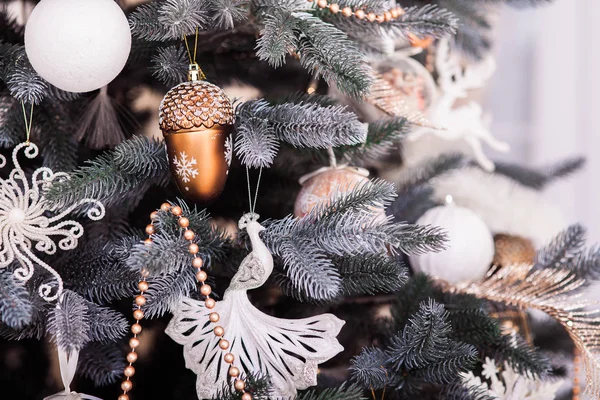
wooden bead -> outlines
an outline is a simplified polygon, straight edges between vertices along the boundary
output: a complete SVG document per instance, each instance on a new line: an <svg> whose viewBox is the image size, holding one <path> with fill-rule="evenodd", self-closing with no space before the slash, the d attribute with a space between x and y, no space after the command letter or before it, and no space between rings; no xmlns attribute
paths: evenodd
<svg viewBox="0 0 600 400"><path fill-rule="evenodd" d="M211 298L207 298L205 301L205 306L209 309L215 308L216 302L215 300Z"/></svg>
<svg viewBox="0 0 600 400"><path fill-rule="evenodd" d="M240 372L238 368L234 366L230 366L229 371L228 370L229 376L236 378L235 377L239 376Z"/></svg>
<svg viewBox="0 0 600 400"><path fill-rule="evenodd" d="M165 202L161 204L160 209L163 211L168 211L171 207L171 205L170 204Z"/></svg>
<svg viewBox="0 0 600 400"><path fill-rule="evenodd" d="M137 348L139 346L140 342L136 337L134 337L129 340L129 346L133 349Z"/></svg>
<svg viewBox="0 0 600 400"><path fill-rule="evenodd" d="M245 388L245 383L244 381L240 379L236 379L234 385L235 389L239 391L243 391Z"/></svg>
<svg viewBox="0 0 600 400"><path fill-rule="evenodd" d="M182 207L176 206L171 209L172 214L176 216L180 216L183 212L181 208Z"/></svg>
<svg viewBox="0 0 600 400"><path fill-rule="evenodd" d="M362 10L360 9L355 11L355 15L358 19L362 19L361 20L365 18L365 12Z"/></svg>
<svg viewBox="0 0 600 400"><path fill-rule="evenodd" d="M134 319L139 320L143 319L144 315L144 312L140 309L136 309L135 311L134 309L133 315Z"/></svg>
<svg viewBox="0 0 600 400"><path fill-rule="evenodd" d="M231 353L226 353L224 356L224 361L229 364L232 364L234 362L235 358L233 354Z"/></svg>
<svg viewBox="0 0 600 400"><path fill-rule="evenodd" d="M349 7L344 7L342 10L342 15L346 17L350 17L352 14L352 9Z"/></svg>
<svg viewBox="0 0 600 400"><path fill-rule="evenodd" d="M129 363L133 363L137 361L138 357L137 353L133 351L127 354L126 358Z"/></svg>
<svg viewBox="0 0 600 400"><path fill-rule="evenodd" d="M140 281L138 284L138 286L139 290L143 292L147 291L149 286L147 281Z"/></svg>
<svg viewBox="0 0 600 400"><path fill-rule="evenodd" d="M153 225L151 224L150 224L146 226L145 231L148 235L155 233L155 229Z"/></svg>
<svg viewBox="0 0 600 400"><path fill-rule="evenodd" d="M192 265L196 268L202 268L202 267L204 263L202 259L203 258L197 257L193 259Z"/></svg>
<svg viewBox="0 0 600 400"><path fill-rule="evenodd" d="M199 246L197 244L193 243L191 243L188 247L190 253L193 254L197 254L199 250Z"/></svg>
<svg viewBox="0 0 600 400"><path fill-rule="evenodd" d="M391 12L388 11L384 13L384 18L386 22L388 22L392 20L392 16Z"/></svg>
<svg viewBox="0 0 600 400"><path fill-rule="evenodd" d="M150 215L151 220L155 220L158 216L158 212L157 211L153 211Z"/></svg>
<svg viewBox="0 0 600 400"><path fill-rule="evenodd" d="M327 7L327 0L319 0L317 1L317 5L319 8L323 8Z"/></svg>
<svg viewBox="0 0 600 400"><path fill-rule="evenodd" d="M144 240L144 244L148 246L152 244L152 239L150 238L148 238Z"/></svg>
<svg viewBox="0 0 600 400"><path fill-rule="evenodd" d="M135 368L132 366L127 366L124 370L124 375L128 377L132 377L135 373Z"/></svg>
<svg viewBox="0 0 600 400"><path fill-rule="evenodd" d="M214 323L218 322L220 318L219 314L215 312L213 312L209 314L209 320Z"/></svg>
<svg viewBox="0 0 600 400"><path fill-rule="evenodd" d="M219 347L223 350L227 350L229 347L229 342L227 340L223 339L219 341Z"/></svg>
<svg viewBox="0 0 600 400"><path fill-rule="evenodd" d="M241 398L241 400L252 400L252 398L251 394L247 393L244 393Z"/></svg>
<svg viewBox="0 0 600 400"><path fill-rule="evenodd" d="M198 281L203 282L208 278L207 273L204 271L201 270L197 272L196 277Z"/></svg>
<svg viewBox="0 0 600 400"><path fill-rule="evenodd" d="M378 23L380 23L384 22L385 18L383 15L377 15L376 18L375 18Z"/></svg>
<svg viewBox="0 0 600 400"><path fill-rule="evenodd" d="M126 394L121 394L118 398L118 400L129 400L129 396ZM246 400L244 399L242 395L242 398L243 400Z"/></svg>
<svg viewBox="0 0 600 400"><path fill-rule="evenodd" d="M372 12L371 12L367 14L367 18L370 22L374 22L376 18L376 15Z"/></svg>
<svg viewBox="0 0 600 400"><path fill-rule="evenodd" d="M195 233L191 230L189 229L184 232L184 238L187 240L193 240L195 236Z"/></svg>
<svg viewBox="0 0 600 400"><path fill-rule="evenodd" d="M333 14L337 14L340 10L340 8L338 4L337 4L334 3L329 5L329 9Z"/></svg>
<svg viewBox="0 0 600 400"><path fill-rule="evenodd" d="M212 290L210 286L206 284L202 284L200 288L200 293L205 296L207 296L211 294Z"/></svg>
<svg viewBox="0 0 600 400"><path fill-rule="evenodd" d="M180 217L178 221L179 226L183 228L187 228L189 225L189 219L185 217Z"/></svg>
<svg viewBox="0 0 600 400"><path fill-rule="evenodd" d="M136 323L131 326L131 332L136 335L141 333L142 331L142 326L138 323Z"/></svg>
<svg viewBox="0 0 600 400"><path fill-rule="evenodd" d="M136 295L135 301L136 305L141 306L145 305L146 303L146 298L142 295L138 295L137 297Z"/></svg>
<svg viewBox="0 0 600 400"><path fill-rule="evenodd" d="M126 380L121 383L121 389L124 391L129 391L131 390L133 386L131 381L130 380Z"/></svg>

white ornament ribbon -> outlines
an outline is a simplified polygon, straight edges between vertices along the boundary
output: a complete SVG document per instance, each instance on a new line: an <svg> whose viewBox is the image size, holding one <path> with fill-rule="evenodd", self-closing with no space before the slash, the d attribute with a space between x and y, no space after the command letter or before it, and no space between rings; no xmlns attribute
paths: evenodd
<svg viewBox="0 0 600 400"><path fill-rule="evenodd" d="M78 393L70 390L70 385L74 377L78 363L79 351L71 351L70 357L65 350L58 348L58 355L62 382L65 389L62 391L44 398L43 400L101 400L103 399L91 395Z"/></svg>

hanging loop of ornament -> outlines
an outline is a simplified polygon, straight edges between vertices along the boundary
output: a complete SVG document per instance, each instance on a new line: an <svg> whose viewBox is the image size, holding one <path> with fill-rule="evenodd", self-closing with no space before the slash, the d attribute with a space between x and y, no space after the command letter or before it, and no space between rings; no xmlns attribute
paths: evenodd
<svg viewBox="0 0 600 400"><path fill-rule="evenodd" d="M205 264L199 253L199 246L195 243L196 233L189 227L190 221L184 214L182 208L165 202L161 206L159 210L152 212L150 216L151 223L145 227L148 237L144 242L147 246L152 246L152 238L156 231L155 223L159 212L169 212L178 219L178 225L182 229L184 238L189 242L188 251L193 255L192 266L197 269L196 278L200 286L199 291L205 297L204 306L211 311L216 305L216 301L211 297L212 289L206 282L208 275L203 268ZM138 284L139 293L134 300L135 308L132 315L136 321L131 327L132 337L129 342L130 350L126 357L128 364L124 370L125 379L121 383L122 393L117 400L129 400L128 392L132 391L133 385L131 378L135 373L134 363L139 359L136 350L140 343L138 336L142 331L141 321L144 317L143 307L147 300L145 295L149 288L148 280L149 272L146 268L140 271L140 280ZM252 400L252 395L246 391L246 381L240 374L240 369L234 365L236 357L230 351L230 342L225 339L225 331L220 325L216 325L212 331L218 339L218 346L224 354L223 361L229 365L228 374L236 391L241 392L241 400ZM208 323L217 323L221 317L218 312L214 311L208 315ZM254 219L248 217L248 221Z"/></svg>
<svg viewBox="0 0 600 400"><path fill-rule="evenodd" d="M35 266L43 268L53 276L55 282L51 283L43 282L38 289L40 296L47 301L54 301L62 294L63 282L59 274L49 265L38 257L32 250L50 255L55 254L58 248L62 250L70 250L75 248L84 231L83 227L79 222L72 220L63 220L69 213L82 206L87 206L86 216L95 221L104 217L105 211L103 204L94 199L84 199L68 206L47 203L44 194L51 184L69 179L69 174L60 172L56 173L45 166L34 171L29 181L18 160L20 150L29 159L35 158L40 153L35 143L25 142L16 146L12 153L13 168L7 179L0 179L0 268L7 268L15 262L21 264L12 272L15 278L24 283L30 280L34 274ZM0 168L7 165L6 157L0 156ZM54 238L59 239L57 247Z"/></svg>

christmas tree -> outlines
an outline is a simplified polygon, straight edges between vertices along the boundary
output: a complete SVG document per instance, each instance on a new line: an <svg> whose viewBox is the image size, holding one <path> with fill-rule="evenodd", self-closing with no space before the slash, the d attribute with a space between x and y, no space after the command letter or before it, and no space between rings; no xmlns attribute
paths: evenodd
<svg viewBox="0 0 600 400"><path fill-rule="evenodd" d="M508 151L507 145L491 136L480 105L468 97L493 75L492 19L499 6L545 6L549 0L307 0L156 0L144 4L107 0L43 0L17 12L6 7L0 15L0 148L0 375L4 392L23 399L92 397L127 399L374 399L575 399L584 393L600 399L599 314L589 310L584 290L600 276L600 251L586 244L583 226L570 226L548 243L539 232L549 227L519 227L519 213L505 211L516 206L523 215L549 212L538 200L539 190L579 169L583 159L566 160L542 171L490 160L483 150ZM466 144L464 153L427 151L427 138Z"/></svg>

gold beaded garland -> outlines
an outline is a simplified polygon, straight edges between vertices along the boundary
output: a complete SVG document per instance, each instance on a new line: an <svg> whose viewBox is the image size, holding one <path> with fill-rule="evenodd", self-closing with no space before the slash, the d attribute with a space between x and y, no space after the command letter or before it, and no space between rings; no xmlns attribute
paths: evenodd
<svg viewBox="0 0 600 400"><path fill-rule="evenodd" d="M372 12L367 13L361 8L354 10L350 7L345 7L341 9L341 14L345 17L349 17L353 16L362 20L366 19L367 21L380 23L387 22L400 18L405 13L402 7L395 7L386 11L382 14L376 14ZM310 2L314 2L319 9L328 9L331 13L336 14L340 12L340 5L335 3L330 3L326 0L307 0Z"/></svg>
<svg viewBox="0 0 600 400"><path fill-rule="evenodd" d="M134 363L139 359L135 349L140 345L140 341L136 336L142 332L140 321L145 316L141 308L145 305L147 300L144 294L150 288L146 279L149 275L149 271L144 267L141 272L141 278L138 284L140 294L136 296L134 301L136 308L133 312L133 316L136 321L131 327L132 337L129 341L130 351L125 358L129 364L123 371L126 379L122 381L121 386L123 393L118 396L118 400L129 400L128 392L132 390L133 385L130 379L135 373ZM161 212L169 212L178 218L178 225L184 230L183 237L189 241L188 250L194 257L192 263L193 267L198 269L196 277L200 285L200 293L206 296L205 303L206 309L213 309L216 304L215 300L209 297L212 291L211 287L204 282L208 279L207 273L201 269L204 264L202 258L198 257L199 247L193 240L197 235L189 228L190 220L186 217L182 216L183 212L182 208L165 202L160 207ZM230 365L228 373L234 379L233 384L234 388L241 393L241 400L252 400L252 395L246 391L246 384L244 380L239 378L240 370L232 365L235 359L232 353L226 352L223 357L224 361ZM152 235L156 233L154 222L158 216L158 211L153 211L150 215L151 223L144 229L149 236L144 242L148 246L152 245ZM215 326L214 331L215 335L220 338L218 346L224 351L229 350L230 342L223 338L225 332L223 326ZM220 320L220 316L216 311L209 314L209 321L214 324ZM336 10L335 6L329 6L332 12L339 12L339 5ZM322 3L327 0L318 0Z"/></svg>

